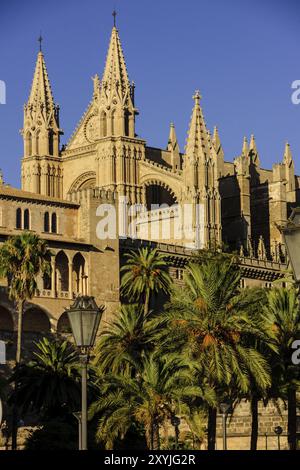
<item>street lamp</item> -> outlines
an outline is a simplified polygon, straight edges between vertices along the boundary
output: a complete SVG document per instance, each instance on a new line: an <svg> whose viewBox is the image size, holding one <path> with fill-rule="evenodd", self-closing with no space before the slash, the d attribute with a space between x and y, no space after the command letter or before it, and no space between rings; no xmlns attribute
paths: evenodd
<svg viewBox="0 0 300 470"><path fill-rule="evenodd" d="M223 450L227 450L227 431L226 426L227 416L231 406L229 403L224 402L220 404L220 410L222 414L222 418L223 436Z"/></svg>
<svg viewBox="0 0 300 470"><path fill-rule="evenodd" d="M100 322L104 307L98 307L95 301L94 297L83 295L85 296L78 296L69 309L66 309L69 319L75 343L80 351L80 360L82 368L82 400L81 423L81 450L87 450L87 366L89 358L89 350L93 347Z"/></svg>
<svg viewBox="0 0 300 470"><path fill-rule="evenodd" d="M288 255L294 275L295 280L298 285L300 282L300 207L293 209L290 217L287 224L282 227L280 227L287 250Z"/></svg>
<svg viewBox="0 0 300 470"><path fill-rule="evenodd" d="M275 434L277 435L278 441L278 450L280 450L280 435L282 434L283 430L281 426L276 426L274 429Z"/></svg>

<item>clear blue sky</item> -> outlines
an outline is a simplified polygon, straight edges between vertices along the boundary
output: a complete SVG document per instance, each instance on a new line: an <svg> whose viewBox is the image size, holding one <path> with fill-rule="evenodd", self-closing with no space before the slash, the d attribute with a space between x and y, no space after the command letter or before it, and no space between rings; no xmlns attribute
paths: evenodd
<svg viewBox="0 0 300 470"><path fill-rule="evenodd" d="M183 150L193 104L192 97L194 90L199 88L203 97L202 104L207 124L210 129L218 125L226 160L230 161L240 152L243 136L254 132L263 167L271 167L273 163L281 160L286 139L290 142L298 174L300 173L300 107L291 103L291 83L300 78L300 2L296 0L122 0L0 0L0 80L5 80L7 87L7 105L0 105L0 163L6 182L19 186L20 164L23 146L19 130L22 126L23 106L29 94L38 48L37 38L41 30L44 37L43 47L55 100L61 107L61 125L65 132L62 143L67 141L88 104L92 93L92 76L97 72L102 75L112 24L112 11L115 6L118 11L117 21L130 78L136 82L136 103L140 111L137 121L137 133L153 146L166 147L170 121L174 121L181 148Z"/></svg>

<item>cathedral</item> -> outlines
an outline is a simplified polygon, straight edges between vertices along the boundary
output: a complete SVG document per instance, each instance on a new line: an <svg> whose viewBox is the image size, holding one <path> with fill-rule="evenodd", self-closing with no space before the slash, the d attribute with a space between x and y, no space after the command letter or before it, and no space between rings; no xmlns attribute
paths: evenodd
<svg viewBox="0 0 300 470"><path fill-rule="evenodd" d="M240 154L230 161L226 161L217 127L211 133L205 123L199 90L194 93L192 112L184 152L179 148L174 123L170 124L170 132L164 149L151 147L144 139L136 134L135 123L138 113L135 101L135 83L129 79L118 30L115 25L112 30L102 79L94 75L90 103L66 145L61 146L60 140L63 133L59 106L55 104L43 52L39 50L28 100L24 107L22 175L22 186L20 190L0 181L0 237L2 243L7 237L29 230L46 240L51 252L51 275L38 279L38 289L34 298L26 304L23 323L25 335L64 334L70 330L65 310L78 294L93 295L98 303L105 306L103 321L109 320L120 304L120 269L124 253L146 245L159 248L170 264L170 272L176 283L182 283L183 270L197 249L223 245L239 254L242 273L242 287L253 286L271 287L273 282L284 277L287 268L285 251L278 225L286 222L293 207L300 205L300 177L296 176L290 146L286 143L282 160L270 169L262 169L254 135L242 142ZM13 357L11 340L17 328L17 320L14 307L8 298L5 283L1 283L0 290L0 338L8 341L8 356ZM106 209L114 207L117 223L116 236L99 236L99 225ZM124 205L139 208L133 214L123 213Z"/></svg>

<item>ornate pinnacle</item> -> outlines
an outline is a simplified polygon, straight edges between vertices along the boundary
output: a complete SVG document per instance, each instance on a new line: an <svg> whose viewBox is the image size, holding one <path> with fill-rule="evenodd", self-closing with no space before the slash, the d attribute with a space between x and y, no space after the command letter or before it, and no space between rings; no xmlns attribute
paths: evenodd
<svg viewBox="0 0 300 470"><path fill-rule="evenodd" d="M198 90L196 90L194 95L193 98L195 100L195 104L198 105L200 104L200 99L203 97L200 95L200 91Z"/></svg>

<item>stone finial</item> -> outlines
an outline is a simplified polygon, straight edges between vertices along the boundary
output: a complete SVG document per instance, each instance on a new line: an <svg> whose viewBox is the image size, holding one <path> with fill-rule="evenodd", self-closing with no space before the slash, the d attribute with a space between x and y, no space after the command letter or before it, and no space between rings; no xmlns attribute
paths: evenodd
<svg viewBox="0 0 300 470"><path fill-rule="evenodd" d="M288 142L286 142L285 147L283 161L283 163L288 165L289 166L292 162L293 164L293 160L290 146Z"/></svg>
<svg viewBox="0 0 300 470"><path fill-rule="evenodd" d="M248 142L246 136L244 136L242 150L242 156L246 157L248 154L249 149L248 146Z"/></svg>
<svg viewBox="0 0 300 470"><path fill-rule="evenodd" d="M1 169L0 170L0 185L1 187L4 183L3 173Z"/></svg>
<svg viewBox="0 0 300 470"><path fill-rule="evenodd" d="M264 241L262 236L259 237L258 247L257 256L258 254L258 259L262 260L266 260L266 251Z"/></svg>

